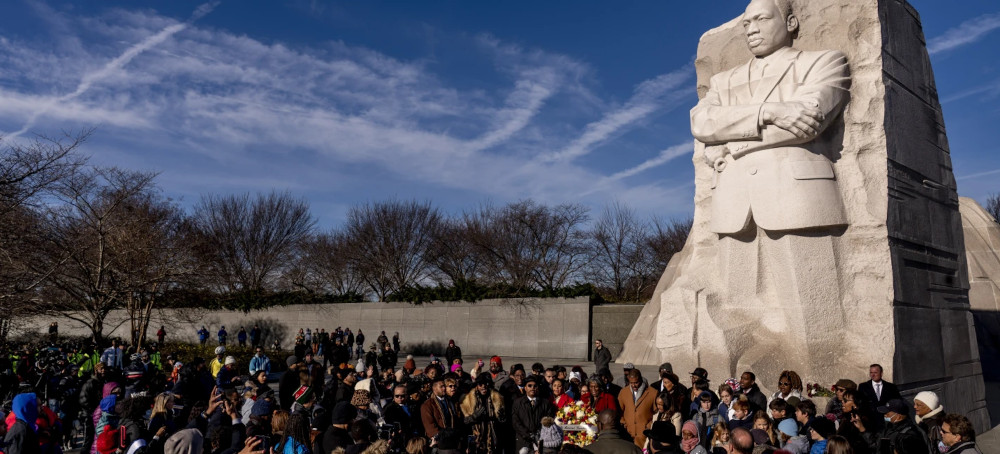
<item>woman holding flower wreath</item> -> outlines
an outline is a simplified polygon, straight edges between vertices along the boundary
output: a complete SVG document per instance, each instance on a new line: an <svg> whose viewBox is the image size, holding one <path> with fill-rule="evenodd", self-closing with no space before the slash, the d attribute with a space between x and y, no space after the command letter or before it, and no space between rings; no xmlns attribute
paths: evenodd
<svg viewBox="0 0 1000 454"><path fill-rule="evenodd" d="M583 396L583 402L586 408L595 414L599 414L602 411L608 409L615 411L620 415L621 413L616 397L608 393L604 393L603 384L600 379L595 377L588 380L588 386L590 393Z"/></svg>

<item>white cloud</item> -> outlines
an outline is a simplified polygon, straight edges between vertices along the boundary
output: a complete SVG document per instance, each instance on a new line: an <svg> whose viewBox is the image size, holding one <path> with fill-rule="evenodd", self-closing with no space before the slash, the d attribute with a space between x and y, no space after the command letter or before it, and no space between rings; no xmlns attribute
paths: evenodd
<svg viewBox="0 0 1000 454"><path fill-rule="evenodd" d="M608 113L598 121L588 124L582 134L562 150L542 157L543 161L566 161L575 159L591 152L594 146L598 145L640 120L659 110L673 108L671 101L675 102L681 97L690 93L688 87L681 87L694 73L692 64L680 69L643 82L637 86L628 102L620 108Z"/></svg>
<svg viewBox="0 0 1000 454"><path fill-rule="evenodd" d="M976 42L984 36L994 30L1000 27L1000 13L987 14L964 22L957 27L950 29L940 36L930 39L927 43L928 52L932 55L957 48L964 45Z"/></svg>
<svg viewBox="0 0 1000 454"><path fill-rule="evenodd" d="M110 136L101 146L110 147L115 139L125 141L121 149L108 155L154 153L208 164L194 169L179 165L162 180L181 186L179 191L262 188L268 185L296 190L332 184L327 180L339 174L365 169L389 184L402 180L505 199L531 197L543 202L577 201L598 180L611 197L628 194L650 200L642 205L655 206L654 195L677 197L677 190L645 185L636 193L625 181L624 172L606 179L601 169L586 168L571 162L693 92L687 85L693 74L691 65L638 84L625 105L608 108L601 119L579 127L560 119L556 126L543 117L552 100L580 100L589 107L605 106L592 91L589 66L573 58L536 49L525 49L482 35L476 42L506 85L456 89L427 68L427 62L399 60L370 49L330 41L318 47L292 47L280 43L267 44L247 36L194 26L195 16L183 23L150 12L115 10L97 17L65 18L87 38L66 38L84 43L74 51L72 46L55 56L44 49L44 43L0 42L0 83L33 74L38 78L0 91L0 123L66 129L70 125L102 125L97 134ZM634 174L672 160L674 147L629 171ZM549 150L562 150L557 159L531 160ZM66 87L69 95L52 95L49 87ZM578 114L580 125L594 112Z"/></svg>
<svg viewBox="0 0 1000 454"><path fill-rule="evenodd" d="M608 180L615 181L623 179L662 165L676 158L691 154L693 151L693 141L687 142L675 145L661 151L657 156L631 168L616 173L608 177Z"/></svg>

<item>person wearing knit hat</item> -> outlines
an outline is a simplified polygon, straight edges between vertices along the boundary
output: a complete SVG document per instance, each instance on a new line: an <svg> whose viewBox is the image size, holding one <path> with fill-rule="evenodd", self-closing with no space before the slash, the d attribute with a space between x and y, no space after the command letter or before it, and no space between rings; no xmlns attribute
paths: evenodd
<svg viewBox="0 0 1000 454"><path fill-rule="evenodd" d="M927 435L931 442L932 446L938 446L942 439L942 433L941 426L945 415L943 406L940 403L937 394L931 391L922 391L915 396L914 403L915 416L914 421Z"/></svg>
<svg viewBox="0 0 1000 454"><path fill-rule="evenodd" d="M300 386L292 395L294 402L291 409L292 412L301 409L310 409L315 400L312 388L308 386Z"/></svg>
<svg viewBox="0 0 1000 454"><path fill-rule="evenodd" d="M821 416L817 416L812 419L808 425L810 437L813 441L810 453L823 453L830 437L836 435L836 428L834 423L825 417Z"/></svg>
<svg viewBox="0 0 1000 454"><path fill-rule="evenodd" d="M799 427L796 421L792 417L781 421L778 425L779 435L784 449L794 454L805 454L809 452L810 446L810 442L807 435L799 434Z"/></svg>
<svg viewBox="0 0 1000 454"><path fill-rule="evenodd" d="M406 360L403 366L403 370L406 370L407 375L412 375L416 369L416 364L414 359L412 355L407 355Z"/></svg>

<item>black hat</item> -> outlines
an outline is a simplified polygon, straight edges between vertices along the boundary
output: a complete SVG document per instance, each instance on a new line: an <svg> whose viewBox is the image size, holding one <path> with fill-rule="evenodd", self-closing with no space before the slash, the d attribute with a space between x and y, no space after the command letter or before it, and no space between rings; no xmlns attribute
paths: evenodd
<svg viewBox="0 0 1000 454"><path fill-rule="evenodd" d="M349 401L342 401L337 403L332 412L331 419L331 424L349 424L354 420L357 414L356 408L351 405Z"/></svg>
<svg viewBox="0 0 1000 454"><path fill-rule="evenodd" d="M658 421L653 423L651 429L644 430L643 433L648 439L664 444L675 446L679 443L679 438L676 433L676 427L669 421Z"/></svg>
<svg viewBox="0 0 1000 454"><path fill-rule="evenodd" d="M892 399L887 402L886 405L877 407L878 413L885 414L889 412L892 412L904 415L908 415L909 408L903 400L899 399Z"/></svg>
<svg viewBox="0 0 1000 454"><path fill-rule="evenodd" d="M699 378L703 379L707 379L707 370L703 368L699 367L694 369L695 370L690 373L690 375L699 377Z"/></svg>
<svg viewBox="0 0 1000 454"><path fill-rule="evenodd" d="M530 375L524 380L524 384L533 383L538 384L539 382L538 378L534 375Z"/></svg>
<svg viewBox="0 0 1000 454"><path fill-rule="evenodd" d="M481 372L477 377L475 381L476 385L484 384L490 387L493 387L494 382L490 373L488 372Z"/></svg>
<svg viewBox="0 0 1000 454"><path fill-rule="evenodd" d="M811 419L809 423L809 428L815 431L825 439L828 439L836 434L836 428L834 423L825 417L821 416L818 416Z"/></svg>

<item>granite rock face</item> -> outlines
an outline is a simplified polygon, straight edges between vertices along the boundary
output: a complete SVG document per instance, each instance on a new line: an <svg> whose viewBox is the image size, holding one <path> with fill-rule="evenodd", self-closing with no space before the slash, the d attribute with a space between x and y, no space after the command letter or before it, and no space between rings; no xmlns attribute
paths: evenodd
<svg viewBox="0 0 1000 454"><path fill-rule="evenodd" d="M940 106L917 12L902 0L812 0L793 3L800 28L793 47L804 51L837 50L847 55L852 81L849 101L840 117L828 127L826 137L840 146L833 152L834 169L848 226L831 235L836 265L828 273L839 285L839 305L816 301L803 314L821 323L843 313L845 319L835 339L828 339L829 351L809 352L829 357L836 367L818 367L811 357L768 358L745 353L759 348L759 338L732 338L730 312L717 310L740 302L719 300L726 292L717 274L722 264L718 235L711 230L713 169L704 163L704 146L697 142L693 158L696 183L694 225L684 251L672 260L651 300L639 318L618 361L651 365L670 360L676 370L706 367L714 384L747 370L755 371L762 389L773 392L782 369L797 370L805 381L829 385L842 377L865 382L869 363L883 364L887 379L899 383L907 395L926 389L937 390L952 411L968 414L980 430L987 425L981 369L968 295L969 285L958 198ZM747 62L751 57L739 17L702 35L696 61L699 97L708 93L709 77ZM780 331L772 332L777 346L785 339ZM772 330L762 322L758 330Z"/></svg>

